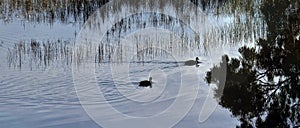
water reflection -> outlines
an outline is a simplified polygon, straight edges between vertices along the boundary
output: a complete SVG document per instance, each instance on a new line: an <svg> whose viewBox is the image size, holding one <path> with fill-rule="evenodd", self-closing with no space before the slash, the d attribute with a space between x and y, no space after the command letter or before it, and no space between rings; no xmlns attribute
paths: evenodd
<svg viewBox="0 0 300 128"><path fill-rule="evenodd" d="M41 0L35 1L37 0L1 0L0 3L0 9L2 13L0 15L1 19L3 19L7 22L9 22L15 18L20 18L27 21L41 23L49 23L53 24L53 22L58 21L62 23L67 23L81 21L85 21L91 13L109 1L107 0L75 0L77 1L71 0L52 0L54 1Z"/></svg>
<svg viewBox="0 0 300 128"><path fill-rule="evenodd" d="M7 23L11 22L15 20L29 21L31 23L48 23L52 24L57 21L63 24L76 23L83 24L88 18L91 15L98 9L108 2L108 0L92 0L86 1L62 0L48 1L42 0L38 1L34 0L10 0L8 1L0 1L0 19L4 20ZM234 24L227 25L226 27L218 28L222 30L212 30L209 32L210 34L223 33L219 35L215 35L215 37L222 36L223 41L228 41L223 37L228 37L227 33L235 33L230 35L229 43L233 43L246 42L247 40L243 41L237 40L230 40L235 38L238 39L244 38L252 35L254 39L265 35L264 30L265 27L263 22L261 20L261 12L254 8L259 8L261 1L251 0L245 3L238 1L239 2L220 0L213 1L199 0L189 0L193 3L204 10L206 15L210 15L215 13L218 21L214 24L223 24L223 22L229 22L221 18L225 17L230 18L230 22L234 20ZM132 0L127 4L134 10L138 10L142 6L146 5L150 8L153 8L153 6L157 6L163 9L166 8L167 10L174 6L177 10L181 10L188 14L191 12L202 13L195 10L190 10L191 8L187 3L173 2L169 3L165 1L158 1L158 3L154 3L150 1L144 0L146 1ZM107 17L111 14L107 12L100 12L101 19L105 19ZM116 5L116 8L112 9L115 11L120 11L121 6ZM137 22L136 22L133 24L142 26L146 24ZM205 20L203 17L202 21L197 22L201 22ZM187 17L192 19L193 17ZM24 24L27 22L23 22Z"/></svg>
<svg viewBox="0 0 300 128"><path fill-rule="evenodd" d="M300 50L300 40L296 38L299 33L299 6L296 1L290 1L289 3L283 4L286 1L280 0L279 1L269 2L263 2L262 11L265 16L268 27L268 35L267 39L259 39L257 43L257 48L241 47L239 51L242 57L229 59L229 56L223 56L226 61L222 62L227 64L227 70L226 83L224 87L219 86L218 83L220 78L212 76L212 73L222 70L222 67L215 66L207 74L206 79L208 83L216 83L217 87L215 90L215 98L219 100L219 104L231 111L232 115L239 119L241 123L239 127L300 127L300 107L299 103L300 91Z"/></svg>
<svg viewBox="0 0 300 128"><path fill-rule="evenodd" d="M215 97L219 100L221 105L229 109L242 122L242 126L249 126L256 122L257 126L263 126L274 120L279 123L273 125L283 126L287 124L296 126L299 121L299 100L298 96L299 88L295 85L299 84L299 64L299 52L295 47L299 49L298 42L289 36L278 36L277 30L281 24L271 25L284 19L285 15L275 16L268 15L264 20L260 8L261 0L238 1L226 0L216 0L212 1L202 0L190 0L205 12L194 11L185 3L167 3L163 0L151 4L145 0L133 0L128 3L121 4L111 12L96 12L96 19L102 21L110 17L115 12L121 12L123 4L131 9L126 11L144 10L142 7L151 8L157 6L162 10L170 11L175 15L179 13L185 14L187 23L174 16L170 16L157 11L133 14L109 25L99 25L100 22L88 22L87 20L91 14L109 0L0 0L0 19L9 24L15 20L20 20L25 23L50 24L56 23L62 25L78 23L85 24L96 31L101 27L107 27L104 35L90 34L95 36L89 39L96 39L103 35L102 40L95 43L90 40L83 39L81 43L87 44L83 47L75 47L74 41L61 39L45 41L35 40L0 43L0 47L7 50L6 58L9 67L14 68L44 69L50 66L62 67L64 71L55 68L51 68L51 73L46 72L41 74L35 72L25 73L8 70L3 72L12 72L9 76L3 77L3 95L10 96L17 94L25 102L22 98L30 96L41 99L54 96L59 98L49 100L54 101L66 96L59 94L69 92L73 85L72 77L65 78L69 72L64 72L71 68L72 63L80 64L89 62L101 65L97 72L100 76L98 82L108 86L101 86L107 97L112 99L116 108L119 108L132 115L147 116L157 113L163 107L167 108L173 101L181 82L180 74L172 70L184 64L184 60L217 52L216 49L222 49L228 45L234 46L242 44L251 44L258 38L263 38L259 41L260 53L255 49L245 47L240 49L243 58L234 59L224 56L224 63L229 64L226 86L217 88ZM149 72L158 67L162 70L157 71L155 81L158 86L164 79L162 71L172 74L165 79L171 79L165 85L173 85L166 88L167 96L172 98L158 104L152 103L158 108L141 114L144 108L138 107L139 111L128 102L120 102L120 98L113 95L117 88L124 90L118 94L125 94L135 88L129 84L138 85L130 82L146 78ZM47 126L51 118L60 124L64 127L69 124L63 120L78 116L59 111L56 113L43 105L38 104L43 110L47 110L47 114L43 114L35 123L45 122ZM110 75L102 72L100 69L109 69L111 65L123 71L122 65L129 64L132 81L122 79L128 74L122 74L114 78L122 86L110 87L115 84L109 79ZM198 111L192 111L183 122L188 126L195 126L200 124L194 116ZM198 25L201 31L196 34L190 27L194 17L191 13L201 13L199 18L194 24ZM269 10L267 5L262 12L277 10L282 12L285 8L270 6ZM199 81L182 82L190 87L195 84L198 88ZM77 102L76 96L72 95L63 102ZM166 60L171 55L181 56L180 60ZM218 78L211 78L208 73L207 82L218 82ZM185 74L195 73L195 68L187 66L183 69L192 69ZM164 89L157 86L152 88L157 94ZM34 94L27 93L46 86L46 88ZM26 85L27 89L22 93L16 93L10 90L24 91L23 86L19 85ZM204 68L200 66L197 70L204 71L208 67L207 62ZM198 103L203 102L204 97L199 94ZM224 114L216 112L219 117L223 122ZM290 23L300 21L290 16ZM214 67L211 71L219 71L221 67ZM61 90L55 93L48 87ZM150 98L143 91L142 98ZM191 94L196 88L192 88L186 95ZM28 74L32 74L32 78L24 79ZM22 117L24 117L33 113L38 113L34 110ZM141 96L131 93L134 99ZM50 118L51 112L58 115ZM71 106L64 106L63 110L67 110ZM274 56L281 56L286 59L279 59ZM37 81L46 82L40 86ZM181 12L173 12L174 7ZM266 33L266 23L270 31ZM295 43L285 43L291 40ZM198 78L198 74L191 77ZM82 76L83 83L87 83ZM11 83L12 87L5 87ZM34 33L31 38L36 38ZM263 39L268 35L268 40ZM154 107L146 107L150 110ZM295 23L290 25L296 27ZM24 108L20 107L23 113ZM50 79L49 75L54 75ZM223 125L221 121L218 125ZM56 104L65 104L60 102ZM11 47L7 47L9 43ZM66 87L66 89L59 88Z"/></svg>
<svg viewBox="0 0 300 128"><path fill-rule="evenodd" d="M51 61L56 61L57 56L64 55L69 58L65 62L68 66L74 59L76 60L72 62L81 63L88 58L92 58L93 62L97 63L108 62L128 62L129 60L127 51L138 55L140 61L146 61L143 56L136 54L141 50L150 48L154 46L158 46L173 54L188 58L206 54L216 48L225 45L232 45L242 43L247 43L252 42L259 37L263 37L266 35L265 31L264 21L259 18L260 12L254 9L249 15L244 7L235 7L241 11L241 16L236 16L229 7L233 7L240 3L230 2L226 2L222 0L212 2L200 0L190 0L196 5L206 11L204 13L193 10L193 6L186 3L162 1L155 3L148 1L144 1L134 0L128 3L116 2L116 8L113 8L111 12L96 12L96 19L103 19L97 22L93 22L93 18L91 22L85 22L92 13L104 4L108 2L107 0L95 1L73 1L69 0L43 1L28 0L24 1L19 1L13 0L11 1L1 1L0 8L2 10L1 18L8 22L17 18L27 21L40 23L60 21L62 24L74 22L84 22L92 29L101 29L100 22L110 18L111 15L127 6L132 10L144 10L139 7L152 8L157 5L162 10L181 10L187 22L183 22L179 18L166 15L162 13L143 13L135 14L120 20L111 26L107 25L106 27L110 27L105 34L105 39L100 41L95 45L91 40L84 40L87 48L82 48L72 49L73 45L69 45L71 41L65 41L38 42L36 46L28 41L21 41L21 43L16 43L14 47L10 48L7 56L10 67L21 67L26 63L40 67L44 67L50 64ZM127 36L140 30L144 30L150 28L156 28L155 37L149 37L141 34L125 38ZM194 18L199 18L195 24L201 27L199 32L195 33L190 27ZM169 30L173 34L158 35L157 32L163 30ZM216 10L223 12L215 16L209 15L211 11L215 12ZM125 45L124 40L133 40L132 46ZM196 17L188 12L194 12L202 14ZM164 58L159 52L149 51L157 53L156 57ZM258 6L252 0L249 4L254 7ZM68 53L59 49L63 49L68 46ZM119 55L113 61L112 59L114 54ZM180 12L172 12L177 15ZM73 55L72 51L77 51Z"/></svg>
<svg viewBox="0 0 300 128"><path fill-rule="evenodd" d="M162 13L143 13L135 14L120 20L110 26L103 26L108 27L103 39L97 43L93 43L88 40L83 40L86 46L73 48L75 44L71 41L66 40L34 41L36 40L18 42L12 47L8 48L7 56L7 60L9 67L18 68L41 68L43 69L53 65L64 65L69 66L73 63L81 64L87 61L97 64L110 63L131 63L133 69L137 68L136 64L142 64L147 66L140 66L141 71L132 70L132 78L139 78L158 65L163 69L170 70L178 67L177 62L164 62L168 55L174 55L182 57L184 60L207 54L207 52L213 51L215 47L222 47L223 45L245 43L251 42L258 37L264 37L264 22L259 18L252 17L254 13L248 15L247 11L240 11L247 16L238 17L225 9L231 5L217 6L220 10L224 10L221 15L218 11L212 12L218 15L212 15L204 13L199 18L195 24L201 26L201 31L198 33L193 32L189 26L194 17L190 16L190 12L196 12L184 3L167 4L160 0L158 3L149 3L148 7L158 6L163 10L171 10L174 8L181 10L186 14L188 22L183 22L178 18L165 15ZM102 1L76 1L72 0L60 1L38 1L34 0L18 1L13 0L11 1L2 1L0 9L2 10L1 19L3 19L8 23L16 18L34 23L48 23L52 24L57 21L66 24L77 22L84 22L93 29L99 29L99 22L86 22L88 16L103 4ZM260 115L264 108L256 105L264 105L265 98L261 90L251 86L236 89L237 84L233 84L229 89L225 88L224 95L232 94L231 89L240 92L235 94L246 95L242 98L249 98L245 99L224 101L222 105L229 107L233 106L234 111L234 115L244 115L246 119ZM167 91L173 93L166 95L171 97L177 93L175 85L181 83L180 77L170 76L172 86L168 86ZM145 1L136 0L127 5L131 8L137 10L142 8ZM105 77L100 77L99 81L104 82L109 90L118 90L110 86L114 84ZM97 14L97 18L106 20L114 11L105 13L101 12ZM243 79L248 78L247 74L239 74L227 78ZM208 6L214 6L203 4L203 8L208 12L210 11ZM173 98L164 103L166 107L173 102ZM240 109L240 104L251 104L246 108ZM149 116L147 115L159 112L156 110L139 116ZM126 92L133 87L122 86ZM127 105L117 105L121 103L116 101L116 106L121 108ZM224 99L231 99L238 98L241 96L229 97ZM135 109L130 113L138 115L140 111L135 112ZM153 104L159 108L162 108L162 104ZM113 95L109 95L111 99L118 98ZM96 35L92 39L98 38L103 35ZM247 90L254 90L256 95L252 96L254 93ZM250 80L246 79L243 83L247 83ZM101 72L102 76L109 76ZM146 33L139 32L144 29ZM114 9L118 11L123 8ZM71 82L65 86L72 85ZM140 95L133 95L134 98ZM32 81L28 81L30 86ZM123 85L124 81L119 82ZM128 110L127 107L122 110ZM174 14L180 13L175 11ZM178 73L174 75L180 76ZM184 84L192 84L188 82ZM159 64L152 64L157 62ZM192 77L199 77L195 75ZM197 83L198 81L191 82Z"/></svg>
<svg viewBox="0 0 300 128"><path fill-rule="evenodd" d="M59 64L68 65L72 63L72 49L73 43L69 42L70 41L59 40L55 41L39 42L35 40L31 40L30 42L25 42L23 41L19 43L15 44L13 48L8 48L7 59L7 60L9 67L20 68L24 67L24 65L32 70L34 68L44 68L51 65L55 65Z"/></svg>
<svg viewBox="0 0 300 128"><path fill-rule="evenodd" d="M52 23L56 21L59 21L63 23L67 23L81 21L85 22L88 18L94 11L102 6L110 0L75 0L77 1L71 0L57 0L51 1L41 0L35 1L37 0L0 0L0 9L1 11L0 18L6 20L4 21L9 22L15 18L21 18L27 21L42 23L40 22L47 23L47 22ZM224 5L225 1L223 0L214 1L198 0L189 0L193 3L198 6L203 8L203 10L208 10L208 9L212 10L214 8L218 8ZM136 8L140 4L148 3L154 5L154 3L150 3L146 1L130 1L136 4ZM167 5L160 1L160 6Z"/></svg>

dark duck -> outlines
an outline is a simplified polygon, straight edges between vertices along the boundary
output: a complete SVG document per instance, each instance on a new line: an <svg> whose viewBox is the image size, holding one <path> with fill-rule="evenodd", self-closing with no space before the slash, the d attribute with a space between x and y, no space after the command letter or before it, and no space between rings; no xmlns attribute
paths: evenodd
<svg viewBox="0 0 300 128"><path fill-rule="evenodd" d="M139 86L142 87L148 87L152 88L152 77L149 77L149 80L146 80L139 82Z"/></svg>
<svg viewBox="0 0 300 128"><path fill-rule="evenodd" d="M200 63L199 58L197 56L195 60L189 60L183 63L186 64L184 65L191 66L196 65Z"/></svg>

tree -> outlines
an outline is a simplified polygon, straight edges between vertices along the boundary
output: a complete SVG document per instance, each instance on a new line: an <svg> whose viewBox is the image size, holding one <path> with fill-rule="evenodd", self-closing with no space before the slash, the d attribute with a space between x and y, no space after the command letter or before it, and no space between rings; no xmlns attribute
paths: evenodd
<svg viewBox="0 0 300 128"><path fill-rule="evenodd" d="M215 91L215 98L219 99L219 104L231 111L233 115L239 119L241 123L240 127L296 127L300 125L300 79L300 42L299 38L300 28L299 24L300 18L300 11L296 0L291 0L287 1L283 0L269 1L265 0L261 9L268 27L268 32L267 39L258 39L256 48L251 48L244 46L239 49L241 56L240 58L232 58L230 59L225 55L228 61L220 63L227 63L227 74L224 88L219 86ZM217 66L214 66L207 74L206 79L208 83L216 83L219 78L212 78L211 73L221 69Z"/></svg>

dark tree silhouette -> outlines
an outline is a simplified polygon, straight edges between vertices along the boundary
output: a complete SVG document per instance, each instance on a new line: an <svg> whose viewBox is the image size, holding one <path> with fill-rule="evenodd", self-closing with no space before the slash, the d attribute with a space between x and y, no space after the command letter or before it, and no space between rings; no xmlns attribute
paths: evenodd
<svg viewBox="0 0 300 128"><path fill-rule="evenodd" d="M239 58L230 58L225 55L226 61L221 63L227 63L227 74L224 88L219 85L215 92L215 98L219 99L219 104L231 111L233 115L239 119L241 123L239 127L260 127L264 128L271 127L300 127L300 105L299 101L300 95L300 42L299 38L300 30L300 10L296 0L284 1L286 0L278 0L274 1L265 1L261 9L268 27L268 32L267 39L258 39L256 48L242 47L239 50L241 57ZM206 79L208 83L218 83L219 78L212 76L212 72L217 72L222 67L214 66L207 74Z"/></svg>

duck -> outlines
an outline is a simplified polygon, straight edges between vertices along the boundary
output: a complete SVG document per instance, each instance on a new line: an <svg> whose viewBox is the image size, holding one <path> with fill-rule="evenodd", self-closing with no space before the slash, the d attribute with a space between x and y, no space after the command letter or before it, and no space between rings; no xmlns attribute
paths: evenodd
<svg viewBox="0 0 300 128"><path fill-rule="evenodd" d="M200 63L202 62L200 62L198 57L197 56L195 60L189 60L183 63L186 64L184 65L191 66L196 65Z"/></svg>
<svg viewBox="0 0 300 128"><path fill-rule="evenodd" d="M148 87L152 88L152 77L149 77L149 80L140 81L139 84L140 87Z"/></svg>

